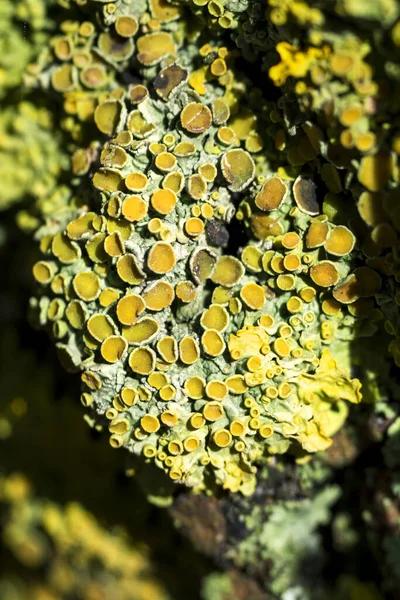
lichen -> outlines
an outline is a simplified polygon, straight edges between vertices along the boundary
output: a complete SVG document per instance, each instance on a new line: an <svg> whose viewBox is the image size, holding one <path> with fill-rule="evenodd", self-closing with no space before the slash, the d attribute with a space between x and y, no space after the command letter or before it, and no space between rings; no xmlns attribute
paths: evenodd
<svg viewBox="0 0 400 600"><path fill-rule="evenodd" d="M384 327L394 338L389 347L396 364L400 364L398 329L398 287L396 283L398 243L397 191L398 179L398 135L396 126L388 126L398 113L398 103L394 100L399 80L397 64L399 41L398 30L399 8L396 2L369 2L364 6L361 2L345 1L322 6L318 3L293 0L278 3L270 0L266 12L259 1L238 7L237 3L221 2L219 17L213 16L214 2L194 0L186 3L215 30L224 29L223 14L235 14L235 19L229 26L241 52L263 62L266 78L278 89L277 100L268 107L273 124L268 130L277 151L285 153L289 164L283 168L289 176L296 177L304 171L316 181L322 178L324 185L323 211L333 222L351 219L356 227L363 264L376 270L380 279L365 270L362 275L375 278L377 283L372 295L385 318ZM337 294L348 303L357 302L359 282L356 274ZM366 26L360 29L354 20L362 16ZM377 35L377 22L382 25Z"/></svg>
<svg viewBox="0 0 400 600"><path fill-rule="evenodd" d="M233 592L232 582L228 574L224 573L216 573L218 572L210 574L203 582L202 589L202 597L205 600L225 600L232 597Z"/></svg>
<svg viewBox="0 0 400 600"><path fill-rule="evenodd" d="M395 368L400 365L399 212L398 120L400 13L396 0L319 2L312 0L59 0L56 14L46 18L47 3L22 2L3 11L1 29L7 50L0 59L0 85L6 108L0 118L0 174L4 188L0 209L20 201L17 223L32 235L37 261L31 266L35 289L30 305L31 322L49 332L63 366L80 374L85 421L99 433L106 429L111 447L129 450L128 474L136 477L150 502L167 509L185 536L220 569L205 580L201 593L206 600L231 598L329 600L382 597L372 580L384 580L382 593L394 598L399 585L399 412ZM71 567L73 548L85 556L84 578L115 549L110 536L75 505L65 510L50 505L70 546L66 567L73 595L85 597ZM97 450L82 452L78 433L59 408L53 427L42 421L22 445L13 435L30 404L19 394L1 409L0 438L19 455L36 455L37 430L46 437L73 431L84 459L94 470L103 457ZM59 537L47 530L40 511L50 503L28 498L38 520L25 520L26 506L18 505L19 517L31 534L6 524L5 539L16 558L38 556L47 543L52 549L46 567L60 560ZM126 577L108 564L100 572L103 584ZM69 463L63 448L37 464ZM135 562L139 555L118 544L117 552ZM10 593L31 593L18 581ZM201 494L174 487L175 481ZM26 35L21 36L21 23L27 21ZM20 97L23 69L26 87ZM2 244L10 244L2 227ZM30 365L18 358L21 371ZM395 360L391 369L387 349Z"/></svg>
<svg viewBox="0 0 400 600"><path fill-rule="evenodd" d="M24 73L30 61L34 60L38 51L47 43L48 32L51 27L51 23L47 13L53 2L41 0L22 0L17 3L2 3L0 10L0 98L4 99L9 94L21 86Z"/></svg>
<svg viewBox="0 0 400 600"><path fill-rule="evenodd" d="M54 118L50 110L44 107L37 107L28 100L24 100L16 105L7 107L2 113L0 119L0 176L2 183L2 190L0 202L0 210L4 210L16 202L25 202L32 214L35 203L39 204L49 198L56 190L60 176L68 169L68 158L61 148L61 136L54 132ZM32 227L29 217L34 218L26 213L21 213L20 222L23 227ZM34 220L33 227L37 226L38 221Z"/></svg>
<svg viewBox="0 0 400 600"><path fill-rule="evenodd" d="M277 595L288 594L290 589L294 593L297 588L307 597L313 597L313 592L308 586L313 577L311 573L318 574L322 566L319 560L323 559L321 548L321 538L318 532L318 527L329 522L330 518L330 508L340 495L339 487L329 486L309 500L286 502L269 507L256 507L251 515L246 516L246 526L250 531L248 536L238 545L238 559L240 563L251 564L258 561L272 561L271 576L271 591ZM263 524L260 532L259 525L261 520ZM318 585L316 581L315 591Z"/></svg>
<svg viewBox="0 0 400 600"><path fill-rule="evenodd" d="M351 380L346 365L341 364L342 346L375 333L382 315L373 300L383 285L381 275L367 262L364 267L357 237L356 206L345 208L331 198L343 185L323 143L311 151L320 139L316 125L304 123L302 142L310 151L301 163L294 163L287 152L274 156L270 138L275 139L275 125L286 118L259 106L261 92L256 89L246 96L250 84L235 67L235 55L222 46L202 45L196 57L190 49L191 64L177 62L172 45L164 56L150 57L153 43L141 17L133 15L143 27L127 55L109 62L115 75L116 62L129 60L141 75L142 80L98 97L88 118L109 141L76 151L72 161L74 174L92 187L82 208L69 221L72 209L55 223L54 214L37 233L44 256L32 270L42 289L31 305L36 322L50 329L65 367L82 371L83 404L109 420L110 444L117 448L124 446L165 470L173 480L204 488L206 473L212 471L218 484L249 494L254 490L256 465L267 454L282 453L298 443L305 452L324 451L347 418L348 404L361 401L359 380ZM237 257L226 252L230 223L236 211L236 219L246 227L248 240ZM47 63L38 79L44 86L60 68ZM102 22L111 36L122 18L118 13ZM83 24L67 24L78 40L68 42L70 48L80 42ZM101 44L104 34L87 25L91 44ZM323 181L316 185L312 175L320 169ZM314 52L312 61L325 60L325 53ZM70 90L59 90L65 100ZM326 196L321 208L321 188Z"/></svg>
<svg viewBox="0 0 400 600"><path fill-rule="evenodd" d="M173 63L182 44L196 33L189 30L185 19L180 19L181 9L158 0L145 0L113 3L109 5L93 0L89 2L77 2L76 20L66 20L61 23L58 33L43 50L35 62L28 67L25 77L26 86L35 89L40 88L56 95L62 103L64 115L59 125L78 143L88 143L93 140L93 122L98 105L108 99L117 99L123 94L128 82L152 80L161 61ZM168 96L168 86L173 83L159 81L159 94ZM110 133L105 122L99 128L102 133ZM75 2L61 2L67 8L75 7ZM134 105L145 98L131 96ZM190 60L193 50L183 60L182 67ZM175 85L179 84L180 74L175 74ZM140 84L131 94L139 93ZM100 120L102 115L97 110L97 115Z"/></svg>
<svg viewBox="0 0 400 600"><path fill-rule="evenodd" d="M12 205L25 202L29 207L49 196L55 191L61 175L67 168L68 158L62 147L61 134L55 131L56 118L50 107L50 103L42 96L32 99L23 87L23 76L30 62L34 60L42 47L47 43L53 24L48 14L54 2L23 0L17 3L2 3L0 10L0 96L2 103L2 111L0 119L0 177L3 183L0 201L0 212ZM20 222L23 227L33 229L37 227L38 221L32 217L31 212L25 212L21 217Z"/></svg>
<svg viewBox="0 0 400 600"><path fill-rule="evenodd" d="M225 489L253 493L257 466L269 455L296 449L306 454L326 450L348 416L348 404L361 402L360 381L351 377L344 347L374 335L383 319L387 333L397 335L396 270L387 267L396 245L396 159L387 147L387 131L375 120L378 86L367 58L377 43L367 31L361 36L351 31L346 38L329 29L323 11L295 1L261 12L259 4L196 2L195 13L203 16L216 41L204 42L203 28L182 7L153 0L134 4L118 2L112 8L99 2L63 3L75 11L76 20L62 21L61 29L27 72L27 83L59 97L63 113L61 125L73 141L87 144L73 152L71 186L65 193L45 191L36 209L41 258L32 269L39 291L31 303L32 320L52 333L62 363L67 369L82 371L82 402L101 423L108 422L111 446L125 448L162 468L171 479L199 489L208 488L208 473ZM237 69L237 53L218 40L223 29L231 29L239 47L242 39L261 58L269 81L277 89L277 102L263 102L263 94ZM233 250L229 233L235 223L246 231ZM268 24L264 38L251 36L264 22ZM329 97L338 98L329 112L321 84ZM289 44L284 32L297 30ZM396 340L389 346L396 359Z"/></svg>

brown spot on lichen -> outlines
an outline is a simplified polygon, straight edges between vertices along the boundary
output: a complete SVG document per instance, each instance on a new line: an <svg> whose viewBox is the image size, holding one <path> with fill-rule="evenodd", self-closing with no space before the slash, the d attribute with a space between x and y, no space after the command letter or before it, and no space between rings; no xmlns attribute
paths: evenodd
<svg viewBox="0 0 400 600"><path fill-rule="evenodd" d="M317 199L315 183L309 178L299 176L296 180L293 187L293 193L296 204L301 211L312 216L319 215L320 209Z"/></svg>
<svg viewBox="0 0 400 600"><path fill-rule="evenodd" d="M168 100L173 92L178 89L180 85L186 81L188 76L188 71L176 64L174 64L162 70L155 78L153 82L153 85L158 95L164 100Z"/></svg>

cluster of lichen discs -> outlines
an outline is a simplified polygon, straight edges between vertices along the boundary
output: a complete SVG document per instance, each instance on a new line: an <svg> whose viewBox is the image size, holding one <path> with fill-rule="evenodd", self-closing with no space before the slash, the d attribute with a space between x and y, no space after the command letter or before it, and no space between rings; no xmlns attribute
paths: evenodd
<svg viewBox="0 0 400 600"><path fill-rule="evenodd" d="M396 365L400 367L400 262L399 258L400 242L400 198L398 188L387 189L383 184L379 189L368 187L360 194L357 204L358 212L364 223L364 227L360 236L366 264L371 269L376 271L382 284L376 292L376 301L384 316L384 326L387 333L394 338L388 346Z"/></svg>
<svg viewBox="0 0 400 600"><path fill-rule="evenodd" d="M192 313L189 323L182 322L178 312L168 339L172 352L160 355L169 367L157 363L157 351L165 351L159 340L155 345L154 363L148 362L146 373L133 364L139 378L127 377L114 401L114 411L108 411L113 438L135 452L154 459L172 478L190 485L203 486L206 471L213 471L217 482L228 489L250 493L254 489L256 464L265 453L285 452L293 441L300 444L304 451L313 452L327 448L331 442L330 436L341 427L347 414L346 401L357 403L361 398L359 380L350 380L345 370L337 365L328 349L341 337L353 335L358 326L354 317L344 315L337 301L324 291L335 286L339 278L331 277L332 268L344 278L348 268L343 257L351 253L354 235L346 228L336 228L323 219L310 217L311 207L295 186L293 196L282 181L271 178L256 195L256 201L266 212L266 195L280 204L282 222L287 231L277 230L260 243L246 246L240 259L227 255L221 256L210 275L214 287L210 302L198 316ZM299 236L302 229L320 223L328 226L326 248L306 252ZM328 247L334 260L319 260ZM92 398L98 398L101 394L90 380ZM271 207L272 219L276 223L277 219Z"/></svg>
<svg viewBox="0 0 400 600"><path fill-rule="evenodd" d="M153 196L166 189L154 182L153 191L136 193L134 199L146 208L142 219L136 219L134 232L130 221L120 215L108 215L133 197L126 191L104 191L103 181L110 182L120 170L103 166L94 176L95 185L103 187L104 215L87 212L70 223L65 231L46 241L53 260L41 261L34 266L34 275L47 288L38 305L42 321L53 322L53 332L65 361L82 369L85 389L81 400L109 418L110 442L114 447L124 446L163 468L175 480L198 486L204 485L204 475L210 469L223 487L251 494L255 483L255 463L266 452L285 452L293 440L309 452L325 449L347 414L344 401L359 402L359 381L351 381L325 349L335 341L337 329L350 329L355 319L344 318L335 300L327 296L320 311L318 290L332 287L347 270L341 258L352 250L353 240L350 229L330 226L324 218L311 217L308 213L316 214L315 208L294 184L294 200L285 183L275 177L268 180L251 201L242 203L241 212L256 204L252 225L261 241L245 247L240 260L212 248L203 231L194 238L188 235L184 208L197 207L201 222L202 208L190 198L190 177L173 210L181 212L179 235L171 238L171 226L176 233L176 214L171 221L154 206ZM234 174L243 177L243 165L251 156L239 147L217 155L218 174L226 183L218 189L217 204L228 187L236 186ZM142 168L141 179L151 181L157 174L152 164L165 150L151 159L148 170ZM321 243L316 245L313 230L320 225L329 229ZM210 300L206 300L202 283L207 279L215 285ZM310 251L304 251L300 233L307 226ZM318 260L323 243L335 260ZM210 219L212 236L224 224L221 219ZM180 112L181 125L188 110L193 110L193 103L187 103ZM238 172L230 152L241 152ZM277 227L276 210L280 210L283 224ZM148 157L155 142L145 146ZM245 179L248 184L253 174L248 171ZM283 231L293 220L293 230ZM167 238L159 236L167 226ZM200 132L190 139L203 139ZM266 226L270 235L260 235ZM156 218L156 231L151 229Z"/></svg>
<svg viewBox="0 0 400 600"><path fill-rule="evenodd" d="M167 378L147 380L154 370L166 369L177 360L188 367L200 359L201 351L206 352L207 360L221 353L221 336L205 334L201 341L192 331L192 320L204 304L204 282L211 277L216 281L226 278L224 257L219 256L228 239L226 226L234 214L232 195L246 188L255 176L255 164L250 152L241 147L241 142L234 130L226 125L230 115L229 105L223 97L226 87L220 86L200 98L185 82L189 73L175 63L162 69L154 81L155 97L151 97L148 88L141 84L130 86L124 98L104 100L96 109L94 119L101 132L115 137L104 145L100 155L101 167L93 174L93 183L101 203L101 212L81 210L62 232L45 234L40 245L46 257L33 266L34 277L43 287L42 297L34 303L39 323L50 325L65 366L82 368L84 385L98 391L94 404L98 412L112 416L117 409L111 405L129 375L135 380L146 378L146 386L127 387L118 406L132 411L131 421L118 421L110 426L113 446L122 445L126 426L151 420L144 405L132 410L140 390L142 403L158 388L163 402L173 401L177 391ZM72 158L76 173L89 169L89 154L79 150ZM233 276L238 279L244 271L239 261L232 259L235 269ZM83 398L85 403L90 404L93 400L87 392Z"/></svg>
<svg viewBox="0 0 400 600"><path fill-rule="evenodd" d="M363 255L358 257L361 269L352 273L337 295L340 301L353 305L366 297L366 285L370 293L364 307L375 302L385 315L385 330L395 337L389 348L398 366L400 362L399 328L400 324L398 277L399 265L398 257L399 203L397 189L399 184L398 157L400 153L399 133L395 122L398 110L397 98L400 78L397 60L400 44L400 7L394 0L383 3L340 2L316 7L314 2L268 0L266 10L261 10L258 2L250 3L239 15L240 26L235 31L237 45L244 51L251 49L263 59L267 78L280 92L280 97L270 105L272 125L268 130L276 150L286 154L288 163L282 173L294 178L304 171L326 186L323 211L335 224L352 221ZM209 22L219 3L206 0L194 0L188 3ZM238 9L238 2L224 2L219 18L214 17L213 23L222 26L223 12ZM365 27L355 29L355 18L363 18Z"/></svg>
<svg viewBox="0 0 400 600"><path fill-rule="evenodd" d="M99 149L77 150L71 159L75 175L91 174L94 196L65 227L57 230L53 220L40 230L43 257L32 269L42 291L31 303L39 323L51 329L65 367L82 371L82 403L109 420L110 445L127 449L162 468L174 480L193 486L204 487L208 472L225 488L251 494L255 484L256 463L267 453L285 452L293 443L310 453L329 447L331 435L342 425L347 413L345 401L360 401L359 380L350 380L346 370L334 360L342 343L373 332L377 315L370 300L382 285L379 275L370 267L355 268L358 251L352 225L321 213L314 182L308 175L278 177L267 167L260 128L264 121L250 109L257 93L246 94L249 85L234 76L226 48L200 47L201 66L193 71L174 60L174 49L159 53L160 45L147 47L144 59L137 40L138 62L159 67L153 81L132 84L97 99L92 116L99 131L110 139ZM222 253L229 240L228 228L238 196L243 198L236 216L246 224L251 240L237 257ZM315 142L316 129L310 126L303 135ZM328 163L323 171L334 178Z"/></svg>
<svg viewBox="0 0 400 600"><path fill-rule="evenodd" d="M154 70L160 62L168 58L172 63L177 57L177 51L184 38L184 22L177 21L181 11L176 7L169 6L160 0L143 0L129 3L107 4L95 3L91 8L92 20L74 21L69 20L61 23L60 34L52 38L50 47L45 49L35 64L31 65L26 75L26 82L31 86L39 86L57 93L62 99L65 115L61 123L62 127L70 132L75 139L82 142L87 134L92 135L90 127L96 107L108 97L120 97L124 92L119 86L120 74L129 68L151 79L154 75Z"/></svg>
<svg viewBox="0 0 400 600"><path fill-rule="evenodd" d="M166 0L173 6L188 5L198 18L200 18L211 28L234 29L238 27L240 21L244 19L247 15L247 9L253 4L248 0L235 0L231 1L221 0ZM259 8L262 9L259 5L259 0L253 1L257 14Z"/></svg>
<svg viewBox="0 0 400 600"><path fill-rule="evenodd" d="M381 53L383 47L390 47L395 54L400 41L396 35L398 8L393 5L385 16L385 25L379 45L371 32L361 35L352 33L344 38L336 32L329 32L325 26L309 34L309 47L306 52L285 42L276 45L281 61L269 70L269 75L275 84L294 91L297 96L299 106L298 117L302 127L296 126L296 135L288 135L287 119L292 127L291 108L283 96L273 111L273 118L276 123L273 133L276 148L287 152L288 161L297 171L305 167L323 180L326 190L323 212L335 222L351 221L358 238L358 246L362 252L359 256L359 268L352 272L336 293L337 301L356 307L364 297L363 307L379 306L386 318L385 327L387 332L396 337L389 347L396 364L400 364L398 333L399 322L398 267L399 198L398 193L399 176L398 172L399 136L397 130L384 125L383 113L390 122L397 110L379 79L381 65L385 63L387 71L391 70L387 56ZM328 113L320 89L330 90L330 96L335 99ZM398 85L395 77L392 85ZM378 109L381 117L377 119Z"/></svg>

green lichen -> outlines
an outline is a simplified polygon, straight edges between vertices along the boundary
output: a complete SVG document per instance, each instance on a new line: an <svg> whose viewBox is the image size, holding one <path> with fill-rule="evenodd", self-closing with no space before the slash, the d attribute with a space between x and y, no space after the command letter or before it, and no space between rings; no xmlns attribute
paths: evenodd
<svg viewBox="0 0 400 600"><path fill-rule="evenodd" d="M240 563L250 565L259 561L271 561L272 565L270 574L271 580L270 588L276 595L294 593L301 591L307 597L313 597L308 583L313 579L312 572L316 575L320 572L323 555L321 551L322 540L318 531L318 527L329 522L330 518L330 509L333 503L337 501L340 495L340 489L336 486L331 486L316 494L312 499L307 499L300 502L284 502L280 505L269 507L256 507L251 515L246 518L245 523L251 533L239 544L238 555Z"/></svg>
<svg viewBox="0 0 400 600"><path fill-rule="evenodd" d="M198 34L197 28L188 26L186 19L181 19L181 10L158 0L133 0L129 2L116 2L108 5L96 0L88 2L60 2L67 8L80 6L74 13L78 19L62 21L58 32L40 54L35 64L31 65L26 74L25 80L28 87L45 89L58 97L63 106L64 114L60 124L79 144L86 144L94 139L93 118L97 105L108 98L117 98L124 94L123 88L128 81L153 79L161 60L175 61L182 44ZM193 55L193 49L179 57L183 67L189 62Z"/></svg>
<svg viewBox="0 0 400 600"><path fill-rule="evenodd" d="M2 3L0 10L0 98L4 98L7 94L11 93L21 86L24 73L30 61L34 60L39 50L46 42L51 23L47 15L48 8L54 3L41 0L22 0L17 3Z"/></svg>
<svg viewBox="0 0 400 600"><path fill-rule="evenodd" d="M202 597L205 600L226 600L233 597L234 591L231 580L228 574L215 572L206 577L202 584Z"/></svg>
<svg viewBox="0 0 400 600"><path fill-rule="evenodd" d="M55 119L47 103L37 97L33 103L27 95L23 85L23 76L30 62L34 60L47 41L53 24L48 15L54 2L23 0L17 3L2 3L0 10L0 97L2 101L2 112L0 120L0 176L3 183L0 205L0 212L17 202L35 202L52 193L56 186L60 175L66 168L68 160L61 147L61 137L59 132L54 133Z"/></svg>
<svg viewBox="0 0 400 600"><path fill-rule="evenodd" d="M399 477L398 468L398 392L386 353L387 345L398 367L400 320L398 114L400 25L398 2L318 1L122 0L116 2L60 0L60 31L47 42L52 23L39 6L26 3L4 10L6 52L0 62L0 83L8 105L0 122L0 152L4 207L22 199L18 223L31 232L42 255L32 268L37 290L31 301L32 321L49 331L64 367L81 373L86 421L98 431L108 430L113 448L125 447L134 457L129 473L137 476L151 502L174 510L173 481L206 493L215 510L221 501L227 528L215 542L232 571L211 575L202 587L205 599L241 597L234 569L255 577L275 597L323 600L381 598L375 586L362 580L359 564L368 546L376 573L382 574L389 594L398 588ZM26 404L18 397L1 413L0 438L12 441L13 428ZM24 77L31 92L26 101L13 106L23 71L37 53L40 44L43 50ZM330 544L336 581L329 587L323 577ZM20 24L28 20L28 36L21 36ZM218 486L253 498L221 493ZM360 480L366 492L355 489Z"/></svg>
<svg viewBox="0 0 400 600"><path fill-rule="evenodd" d="M33 203L39 203L50 196L57 186L59 178L67 168L69 160L61 147L61 136L54 132L54 117L47 108L38 107L27 101L23 101L14 106L10 106L3 111L0 118L0 176L2 183L2 191L0 203L0 210L4 210L14 203L25 201L32 208Z"/></svg>
<svg viewBox="0 0 400 600"><path fill-rule="evenodd" d="M195 59L193 45L181 64L176 62L176 29L164 32L166 48L152 45L149 29L159 26L127 8L103 18L106 38L88 22L64 24L68 39L55 38L53 45L56 59L69 48L62 67L46 58L39 80L43 86L68 69L72 85L58 90L66 103L77 90L76 57L96 45L96 56L102 55L102 45L119 31L122 17L134 16L142 28L127 52L106 62L112 74L132 64L144 82L117 88L106 76L104 97L97 95L88 118L109 141L76 151L71 159L75 176L93 180L83 207L70 222L71 208L51 216L37 234L44 257L34 267L35 278L44 287L32 304L35 321L51 330L66 368L83 371L83 403L109 419L112 446L123 446L162 467L172 479L203 488L210 469L223 487L251 494L255 484L255 466L266 454L283 453L296 443L306 452L325 450L348 416L348 404L361 401L360 382L349 378L347 343L373 335L382 316L373 301L383 279L371 266L360 268L355 209L331 198L342 185L337 169L327 160L317 160L318 152L325 157L326 146L316 125L304 123L302 138L303 161L295 164L288 153L276 156L275 124L284 119L258 105L262 96L257 89L246 96L250 83L236 72L233 54L222 46L202 45ZM238 195L241 200L235 218L246 226L249 241L238 256L223 254ZM322 211L312 176L319 168L324 176L320 188L325 198ZM312 60L322 61L322 50L311 51ZM299 168L307 163L308 174ZM192 69L184 62L190 57Z"/></svg>
<svg viewBox="0 0 400 600"><path fill-rule="evenodd" d="M280 99L271 104L236 68L237 51L208 39L185 9L154 0L141 3L64 3L78 18L61 23L61 29L27 72L27 83L57 95L62 105L61 125L74 139L88 145L73 152L70 186L45 189L32 213L25 211L18 217L25 228L35 228L43 257L32 268L40 289L31 303L33 321L51 332L65 368L82 372L82 403L91 410L91 423L107 423L112 447L122 447L163 469L172 479L200 489L209 488L209 474L224 488L249 494L255 490L257 465L271 455L292 451L303 454L326 450L348 417L349 405L361 401L360 380L350 378L349 346L376 334L391 282L383 260L365 248L364 234L378 247L385 235L395 238L395 229L384 220L371 230L363 226L378 214L376 195L395 187L397 174L395 162L369 125L375 124L372 100L379 91L366 58L375 41L352 33L345 39L327 27L323 11L295 1L263 11L261 5L196 3L218 39L218 27L232 29L239 47L241 38L259 56ZM246 230L230 256L229 232L234 223ZM341 99L328 116L320 82L321 71L327 95ZM251 37L263 21L269 23L264 36ZM234 14L238 24L222 24L227 11ZM352 153L347 143L351 137L363 139ZM383 211L390 216L395 213L395 198ZM289 44L284 37L285 30L297 32ZM387 332L394 318L385 318ZM55 166L62 164L53 151Z"/></svg>
<svg viewBox="0 0 400 600"><path fill-rule="evenodd" d="M343 334L335 323L343 317L337 302L323 299L309 283L331 287L346 277L354 235L345 227L346 248L337 250L330 238L342 230L333 226L326 243L331 242L337 263L327 263L335 275L327 282L314 272L320 250L302 252L300 235L310 221L310 211L295 182L292 190L279 179L282 223L264 235L262 228L276 217L255 213L251 226L262 241L241 254L248 273L238 258L220 253L225 242L225 229L234 213L232 193L244 193L265 163L257 163L262 138L257 135L257 118L239 108L245 85L228 76L207 88L200 99L192 87L193 78L182 67L174 66L174 77L187 78L190 86L176 85L166 98L164 85L160 100L149 97L146 87L140 90L146 97L128 113L138 87L129 87L124 99L107 99L97 107L94 118L100 130L115 136L100 151L100 168L93 175L93 185L102 208L100 213L82 211L65 228L54 235L54 219L39 231L44 259L35 264L34 275L44 288L40 298L31 301L36 321L51 328L65 366L83 371L84 391L82 401L110 420L111 445L125 447L162 467L172 479L203 488L205 473L212 467L218 483L229 489L252 493L255 483L255 462L267 453L287 452L292 440L299 442L306 452L326 449L347 416L346 400L357 404L361 399L359 383L338 366L327 348L335 339L347 338L356 321L343 318ZM243 221L253 202L263 210L271 179L250 189L253 200L245 201L240 210ZM75 153L77 171L89 171L93 153ZM172 76L167 65L152 83ZM318 313L317 297L330 321ZM287 252L287 256L272 252L273 244ZM211 298L204 283L214 283ZM234 99L234 112L231 121L229 104ZM257 147L251 156L251 136ZM283 261L283 267L274 267L276 261Z"/></svg>
<svg viewBox="0 0 400 600"><path fill-rule="evenodd" d="M397 2L347 2L327 3L291 1L280 3L271 0L266 11L257 1L238 14L238 22L228 25L242 54L262 60L266 79L275 86L278 98L270 106L272 124L268 130L277 152L285 153L289 164L284 167L286 174L295 177L304 172L325 184L324 212L333 222L340 221L349 207L354 216L346 215L356 228L364 265L374 269L380 276L380 286L374 293L376 302L385 317L385 329L395 338L389 347L395 362L399 364L398 319L399 294L396 278L398 267L398 202L396 198L398 182L398 137L396 117L399 105L393 100L398 84L397 70L399 39L399 9ZM211 26L224 29L221 21L225 13L235 12L237 4L194 1L186 3ZM356 19L362 14L366 27L358 28ZM212 15L217 4L221 8L218 17ZM386 72L385 82L379 77L383 67ZM383 26L376 32L377 21ZM359 287L355 279L352 287Z"/></svg>

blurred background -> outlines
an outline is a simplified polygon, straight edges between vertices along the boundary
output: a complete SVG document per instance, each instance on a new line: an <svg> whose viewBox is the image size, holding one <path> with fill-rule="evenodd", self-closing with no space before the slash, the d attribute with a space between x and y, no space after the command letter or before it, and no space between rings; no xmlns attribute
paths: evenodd
<svg viewBox="0 0 400 600"><path fill-rule="evenodd" d="M373 358L368 348L353 350L354 377L363 369L365 404L354 410L328 450L308 460L296 460L295 456L272 457L259 472L255 494L249 498L221 491L214 495L194 494L178 487L160 494L158 476L141 478L141 467L122 452L111 450L106 435L83 419L80 401L80 381L62 370L45 333L34 330L28 321L32 266L39 256L28 234L35 226L35 206L44 207L63 195L63 178L69 164L61 134L57 129L58 109L38 93L23 90L23 73L55 26L60 8L53 2L30 0L0 1L0 478L0 600L324 600L396 600L400 598L400 476L400 426L390 403L399 398L397 376L377 347L387 348L386 339L370 340L376 350Z"/></svg>

